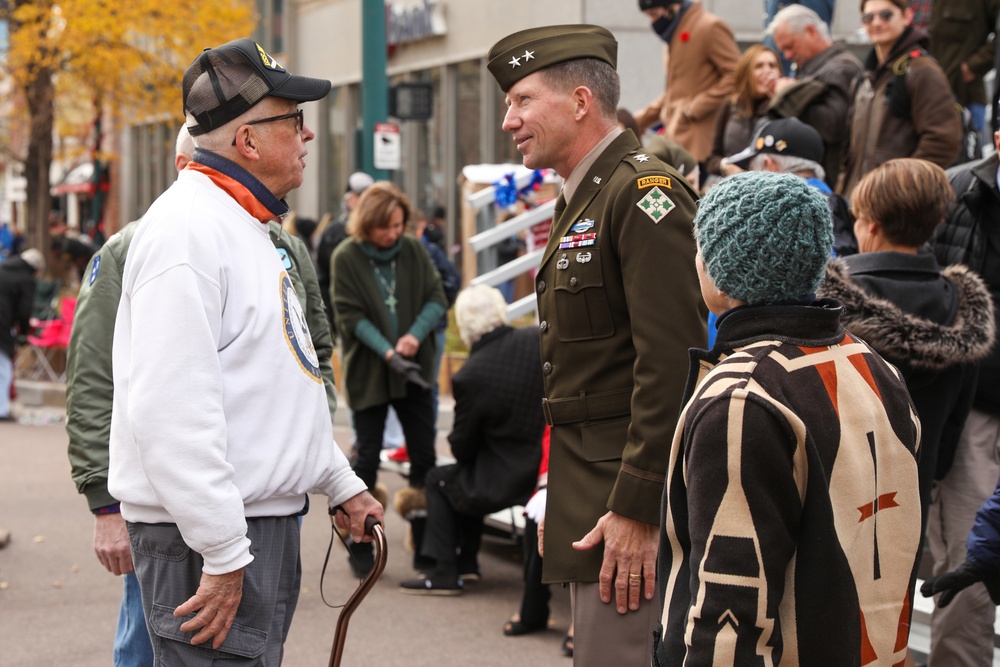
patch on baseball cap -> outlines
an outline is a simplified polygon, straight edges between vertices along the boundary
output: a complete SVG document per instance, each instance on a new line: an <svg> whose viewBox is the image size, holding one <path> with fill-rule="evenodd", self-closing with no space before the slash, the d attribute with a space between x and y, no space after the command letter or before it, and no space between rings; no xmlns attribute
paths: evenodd
<svg viewBox="0 0 1000 667"><path fill-rule="evenodd" d="M783 118L768 122L761 126L754 135L748 147L742 151L728 158L727 162L746 170L752 158L762 153L787 155L809 160L821 165L824 155L824 147L822 139L817 130L796 118Z"/></svg>

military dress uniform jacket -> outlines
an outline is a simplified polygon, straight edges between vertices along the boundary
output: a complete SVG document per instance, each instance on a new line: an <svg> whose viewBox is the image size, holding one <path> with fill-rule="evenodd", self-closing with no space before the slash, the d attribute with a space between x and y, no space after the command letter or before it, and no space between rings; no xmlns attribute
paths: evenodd
<svg viewBox="0 0 1000 667"><path fill-rule="evenodd" d="M705 313L694 263L695 247L691 229L697 197L680 174L643 152L631 130L617 137L597 159L564 209L557 211L536 281L547 422L552 426L543 579L548 582L597 582L603 555L602 546L583 553L573 550L570 543L583 537L608 510L657 526L669 445L682 402L688 348L705 345Z"/></svg>
<svg viewBox="0 0 1000 667"><path fill-rule="evenodd" d="M80 493L85 494L91 510L115 504L117 500L108 493L109 444L113 389L112 366L112 343L116 317L122 290L122 278L127 252L139 221L131 223L110 238L91 261L91 267L80 290L67 359L67 433L69 437L68 452L73 478ZM277 249L303 307L327 394L332 420L337 404L332 368L333 341L327 324L315 270L305 244L284 231L276 221L268 224L269 237Z"/></svg>

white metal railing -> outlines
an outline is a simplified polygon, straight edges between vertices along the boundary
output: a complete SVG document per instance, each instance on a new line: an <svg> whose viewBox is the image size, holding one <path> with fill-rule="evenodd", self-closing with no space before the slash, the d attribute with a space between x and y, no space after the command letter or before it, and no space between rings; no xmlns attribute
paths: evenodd
<svg viewBox="0 0 1000 667"><path fill-rule="evenodd" d="M470 237L467 245L475 254L487 249L537 224L553 217L555 198ZM522 274L538 268L544 249L539 248L478 276L469 281L471 285L482 284L497 286ZM534 291L507 306L508 317L513 320L523 315L537 311L537 303ZM478 212L496 201L496 188L491 186L482 189L467 196L466 201L470 208ZM525 171L514 177L514 185L519 190L529 185L533 177L533 172Z"/></svg>
<svg viewBox="0 0 1000 667"><path fill-rule="evenodd" d="M551 200L531 209L526 211L511 219L501 223L488 230L478 233L469 239L469 244L474 252L479 252L484 249L490 247L523 230L527 229L536 224L552 217L556 200Z"/></svg>

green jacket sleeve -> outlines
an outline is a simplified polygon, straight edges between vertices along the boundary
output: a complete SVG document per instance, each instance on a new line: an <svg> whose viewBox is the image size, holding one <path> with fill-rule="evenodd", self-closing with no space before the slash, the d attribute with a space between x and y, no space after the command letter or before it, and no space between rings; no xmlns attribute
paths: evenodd
<svg viewBox="0 0 1000 667"><path fill-rule="evenodd" d="M338 404L332 367L333 339L326 315L317 273L308 249L302 240L288 233L277 222L273 221L268 226L270 239L277 249L285 249L291 262L291 266L288 271L304 312L314 348L318 357L319 366L327 396L330 415L332 421Z"/></svg>
<svg viewBox="0 0 1000 667"><path fill-rule="evenodd" d="M66 428L69 439L68 452L72 476L79 492L86 495L91 510L117 503L108 491L109 443L113 390L112 363L112 345L117 311L121 295L124 261L136 223L132 223L106 243L92 260L91 269L80 290L67 357L67 419Z"/></svg>

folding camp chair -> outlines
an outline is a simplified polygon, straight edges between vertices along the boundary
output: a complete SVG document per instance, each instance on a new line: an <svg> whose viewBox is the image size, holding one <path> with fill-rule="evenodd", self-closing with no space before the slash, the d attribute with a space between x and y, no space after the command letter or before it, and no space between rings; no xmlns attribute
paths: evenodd
<svg viewBox="0 0 1000 667"><path fill-rule="evenodd" d="M47 380L51 382L65 382L65 353L70 338L77 300L73 297L65 297L60 300L58 310L59 318L32 322L36 333L27 337L28 347L19 352L16 370L17 377L29 380Z"/></svg>

